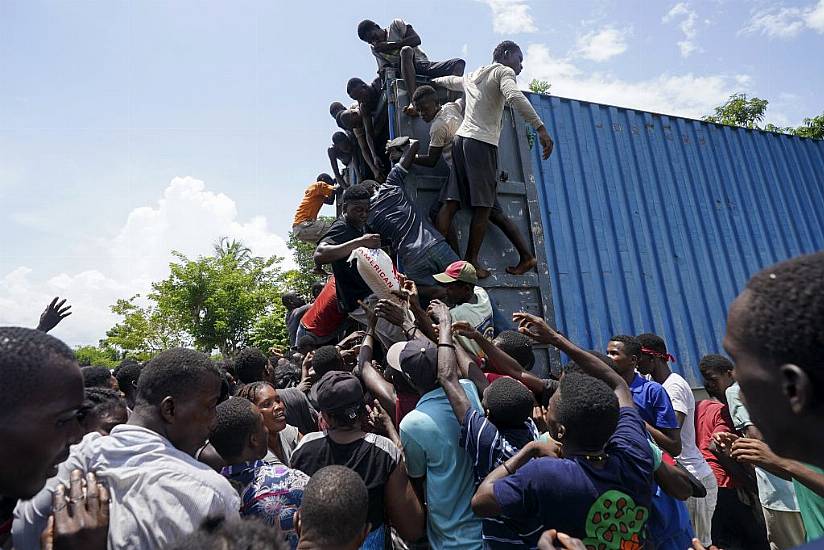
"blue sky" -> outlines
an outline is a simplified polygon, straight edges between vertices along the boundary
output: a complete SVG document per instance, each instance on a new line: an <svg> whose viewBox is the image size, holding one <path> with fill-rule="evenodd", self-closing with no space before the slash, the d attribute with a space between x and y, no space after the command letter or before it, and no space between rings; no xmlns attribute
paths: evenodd
<svg viewBox="0 0 824 550"><path fill-rule="evenodd" d="M0 222L0 324L32 324L51 295L68 295L76 313L54 332L72 344L95 343L116 320L107 309L114 300L147 290L149 282L164 277L171 248L193 255L206 252L221 234L243 239L259 254L286 254L284 241L303 188L319 173L330 171L325 151L335 126L326 109L332 100L345 100L345 83L350 76L373 77L375 62L355 31L358 20L368 17L385 24L397 16L414 25L431 60L464 56L470 69L487 62L497 41L513 38L526 54L522 87L533 77L549 80L556 95L695 117L705 114L732 93L742 91L770 100L769 120L784 125L824 112L824 0L785 2L714 0L680 2L662 1L452 0L448 2L334 2L99 0L56 1L6 0L0 3L0 201L4 213Z"/></svg>

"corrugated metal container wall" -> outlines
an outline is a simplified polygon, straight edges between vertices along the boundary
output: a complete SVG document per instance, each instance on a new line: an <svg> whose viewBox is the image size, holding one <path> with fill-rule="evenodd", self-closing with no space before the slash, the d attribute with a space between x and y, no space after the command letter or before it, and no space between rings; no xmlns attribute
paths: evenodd
<svg viewBox="0 0 824 550"><path fill-rule="evenodd" d="M534 171L539 192L556 321L560 329L580 344L603 350L611 334L653 332L663 337L678 361L673 365L695 388L702 385L697 363L703 354L721 352L727 308L752 274L771 263L824 248L824 142L549 96L530 94L530 99L555 140L555 151L548 161L540 161L538 147L533 148Z"/></svg>

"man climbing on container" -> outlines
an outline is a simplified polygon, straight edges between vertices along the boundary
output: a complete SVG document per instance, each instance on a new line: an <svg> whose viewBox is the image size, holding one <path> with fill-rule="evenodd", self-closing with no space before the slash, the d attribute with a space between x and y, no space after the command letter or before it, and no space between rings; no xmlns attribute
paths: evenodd
<svg viewBox="0 0 824 550"><path fill-rule="evenodd" d="M314 244L327 232L332 222L327 220L318 219L318 214L323 204L334 204L335 191L341 186L335 184L330 175L323 173L317 176L316 181L308 186L294 216L292 232L297 240ZM320 264L316 263L314 272L320 274L327 275Z"/></svg>
<svg viewBox="0 0 824 550"><path fill-rule="evenodd" d="M358 102L358 108L361 118L365 136L368 146L368 152L372 153L374 165L381 172L388 163L388 159L382 146L389 140L389 125L387 104L382 90L380 78L375 79L371 84L367 84L361 78L353 77L348 81L346 90L349 97Z"/></svg>
<svg viewBox="0 0 824 550"><path fill-rule="evenodd" d="M346 132L339 131L332 134L332 145L328 148L327 152L336 181L342 188L347 187L364 180L369 179L370 171L361 154L357 146ZM342 175L339 167L338 162L342 163L346 168L346 178Z"/></svg>
<svg viewBox="0 0 824 550"><path fill-rule="evenodd" d="M426 301L444 294L443 289L437 286L433 274L442 272L446 267L459 258L425 216L422 216L404 188L406 176L419 148L419 142L405 137L400 137L386 144L391 159L396 162L384 183L380 185L371 200L368 225L388 243L397 259L398 267L407 277L418 284L422 296Z"/></svg>
<svg viewBox="0 0 824 550"><path fill-rule="evenodd" d="M452 75L459 76L464 75L465 61L457 58L441 62L430 62L420 47L421 39L412 26L401 19L394 19L388 28L382 28L372 20L362 20L358 26L358 36L361 40L370 44L372 52L378 62L378 73L382 79L387 68L392 68L399 72L404 81L408 97L412 98L416 88L416 75L432 78ZM405 109L407 116L418 116L411 102Z"/></svg>
<svg viewBox="0 0 824 550"><path fill-rule="evenodd" d="M518 275L533 269L537 263L525 240L513 223L505 216L497 203L497 178L498 170L497 147L500 136L502 114L505 103L512 105L537 132L543 150L542 157L546 160L552 152L553 142L540 118L516 84L516 75L522 71L523 55L518 45L510 41L504 41L496 47L493 53L493 63L482 67L464 77L450 76L433 79L433 84L440 85L452 90L465 92L466 108L463 122L457 132L452 151L455 176L450 183L450 196L455 197L458 193L460 200L448 200L439 213L437 226L442 234L447 234L455 214L462 205L472 207L472 221L465 259L474 265L479 278L486 278L490 272L480 264L479 253L490 219L494 219L520 254L519 264L507 268L507 272Z"/></svg>
<svg viewBox="0 0 824 550"><path fill-rule="evenodd" d="M371 149L375 147L373 139L367 140L367 136L357 101L347 108L341 102L333 102L330 106L330 114L335 120L338 127L346 133L352 143L357 145L358 153L368 167L371 173L364 174L362 179L379 179L380 173L373 160L379 156Z"/></svg>

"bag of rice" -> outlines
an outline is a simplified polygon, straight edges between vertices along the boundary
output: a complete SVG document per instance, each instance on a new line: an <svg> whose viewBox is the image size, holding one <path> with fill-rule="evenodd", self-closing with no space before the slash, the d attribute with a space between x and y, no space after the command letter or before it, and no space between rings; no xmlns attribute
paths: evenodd
<svg viewBox="0 0 824 550"><path fill-rule="evenodd" d="M363 247L359 247L352 252L347 261L356 263L357 270L364 281L375 294L381 298L392 298L391 291L401 289L395 268L391 259L387 253L380 249L371 249Z"/></svg>

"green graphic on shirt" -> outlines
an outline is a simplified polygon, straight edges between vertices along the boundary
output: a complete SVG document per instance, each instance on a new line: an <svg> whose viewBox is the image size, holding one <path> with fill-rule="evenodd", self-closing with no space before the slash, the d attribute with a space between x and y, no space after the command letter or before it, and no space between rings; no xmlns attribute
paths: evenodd
<svg viewBox="0 0 824 550"><path fill-rule="evenodd" d="M642 532L649 514L648 509L642 506L637 506L631 497L618 490L611 490L602 494L592 505L587 516L586 527L587 537L583 541L588 550L640 550L643 546Z"/></svg>

